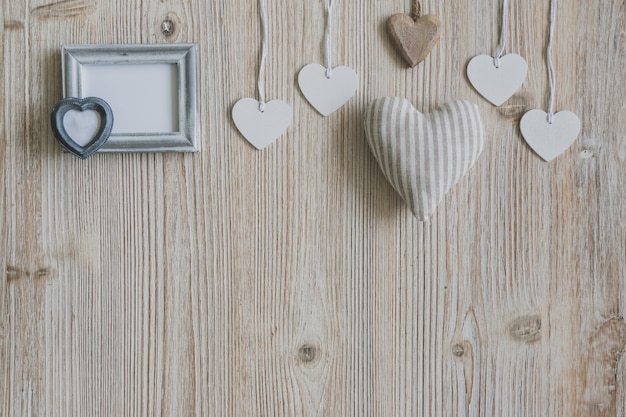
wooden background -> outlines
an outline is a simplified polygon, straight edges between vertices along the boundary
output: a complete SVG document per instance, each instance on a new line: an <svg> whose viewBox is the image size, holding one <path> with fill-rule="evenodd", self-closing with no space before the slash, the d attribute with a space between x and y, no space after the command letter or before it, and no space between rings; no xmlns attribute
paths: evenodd
<svg viewBox="0 0 626 417"><path fill-rule="evenodd" d="M296 87L296 72L307 63L323 61L324 1L267 0L270 36L267 81L267 99L284 99L294 107L294 121L287 134L263 152L256 151L236 132L229 111L238 98L255 95L259 34L258 6L255 0L87 1L3 0L0 12L2 59L0 137L0 265L6 276L0 282L0 416L626 416L626 324L622 318L626 301L626 2L560 0L554 53L557 77L556 109L570 109L582 117L582 135L566 153L548 165L533 153L520 136L517 120L526 109L547 107L547 76L545 62L549 1L511 1L511 52L521 53L529 63L529 76L520 92L500 109L491 106L470 88L463 71L472 55L493 52L497 38L499 1L424 0L423 10L440 16L444 28L440 44L417 69L408 70L389 42L383 23L393 13L410 11L409 0L336 0L335 63L353 66L360 75L360 91L345 107L327 119L317 115ZM82 161L62 152L49 130L49 111L61 95L60 46L64 43L158 43L198 42L200 59L202 152L198 154L106 154ZM469 99L480 104L489 144L475 167L451 192L428 223L417 222L381 174L365 142L361 116L370 100L385 95L405 96L424 112L451 99ZM174 33L164 37L160 23L168 18L175 23Z"/></svg>

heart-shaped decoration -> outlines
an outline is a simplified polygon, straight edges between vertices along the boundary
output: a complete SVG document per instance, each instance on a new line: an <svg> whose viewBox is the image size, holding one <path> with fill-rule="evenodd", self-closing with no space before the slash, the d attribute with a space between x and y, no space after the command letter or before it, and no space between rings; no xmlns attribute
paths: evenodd
<svg viewBox="0 0 626 417"><path fill-rule="evenodd" d="M246 139L255 147L260 151L272 143L288 129L292 119L292 109L288 104L280 100L275 100L265 103L263 111L261 111L259 101L252 98L243 98L236 102L232 110L232 114L233 120L237 128Z"/></svg>
<svg viewBox="0 0 626 417"><path fill-rule="evenodd" d="M520 129L523 136L530 147L542 158L548 162L559 156L569 148L576 139L579 134L581 127L581 122L577 115L568 111L561 111L553 115L552 123L548 123L548 116L546 112L538 109L534 109L525 113L520 122Z"/></svg>
<svg viewBox="0 0 626 417"><path fill-rule="evenodd" d="M484 146L484 132L478 108L475 104L465 101L450 101L428 115L416 110L408 100L398 97L386 97L372 101L365 114L365 130L368 142L374 156L388 181L406 202L415 216L422 221L428 219L448 191L464 176L477 160Z"/></svg>
<svg viewBox="0 0 626 417"><path fill-rule="evenodd" d="M328 116L344 105L355 93L358 87L358 76L352 68L345 66L336 67L332 69L330 77L327 77L327 70L324 66L317 64L308 64L300 72L298 76L298 84L304 96L317 111L324 116Z"/></svg>
<svg viewBox="0 0 626 417"><path fill-rule="evenodd" d="M467 67L467 75L470 82L479 94L496 106L500 106L510 98L514 93L520 89L526 77L528 66L524 58L516 54L508 54L498 59L499 64L496 68L493 57L486 55L479 55L473 58L469 63Z"/></svg>
<svg viewBox="0 0 626 417"><path fill-rule="evenodd" d="M431 14L420 17L411 17L410 15L399 13L391 16L387 21L387 30L395 47L410 67L414 67L419 63L424 60L438 42L440 37L440 31L441 23L437 16Z"/></svg>
<svg viewBox="0 0 626 417"><path fill-rule="evenodd" d="M88 158L104 145L110 136L113 125L113 113L108 103L100 98L92 97L82 99L76 98L66 98L58 102L51 111L51 127L56 138L67 151L82 159Z"/></svg>

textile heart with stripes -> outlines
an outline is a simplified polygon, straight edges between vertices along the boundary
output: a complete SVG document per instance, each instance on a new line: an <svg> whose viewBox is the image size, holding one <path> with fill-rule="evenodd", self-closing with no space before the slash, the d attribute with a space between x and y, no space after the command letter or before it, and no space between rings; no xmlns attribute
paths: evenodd
<svg viewBox="0 0 626 417"><path fill-rule="evenodd" d="M478 108L475 104L465 101L450 101L428 115L417 111L408 100L398 97L386 97L372 101L365 114L365 130L369 145L386 178L406 202L415 216L422 221L428 220L445 195L469 170L477 160L484 147L484 132Z"/></svg>

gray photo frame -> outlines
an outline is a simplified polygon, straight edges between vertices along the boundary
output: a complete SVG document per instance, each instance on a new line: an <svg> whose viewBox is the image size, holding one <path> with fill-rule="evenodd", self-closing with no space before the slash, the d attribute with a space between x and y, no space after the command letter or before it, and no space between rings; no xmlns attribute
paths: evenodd
<svg viewBox="0 0 626 417"><path fill-rule="evenodd" d="M113 98L119 102L124 100L123 94L128 94L134 101L133 111L150 115L151 106L161 112L160 106L166 106L171 113L171 128L145 133L141 130L115 131L115 127L107 142L100 148L99 152L199 152L199 145L197 48L195 44L137 44L133 45L63 45L62 50L63 97L75 97L81 99L92 93L84 82L87 71L98 71L99 75L115 72L114 78L121 71L133 71L154 68L171 68L171 76L157 78L162 81L166 80L164 85L144 85L144 92L156 93L166 91L170 95L156 101L151 93L143 100L140 91L133 93L132 82L126 82L130 87L116 92L107 87L105 95L117 94L122 96ZM90 76L89 84L97 84L102 77ZM118 122L120 114L115 114L115 108L112 104L114 120ZM122 66L142 65L142 67L122 67ZM145 82L150 83L149 76Z"/></svg>

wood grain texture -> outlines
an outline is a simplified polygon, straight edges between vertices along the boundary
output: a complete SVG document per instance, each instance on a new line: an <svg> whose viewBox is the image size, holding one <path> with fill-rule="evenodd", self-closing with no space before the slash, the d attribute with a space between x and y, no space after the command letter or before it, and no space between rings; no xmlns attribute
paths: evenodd
<svg viewBox="0 0 626 417"><path fill-rule="evenodd" d="M511 1L511 50L527 58L530 74L520 92L498 110L479 97L463 75L469 58L495 49L499 17L498 2L423 1L422 8L441 17L442 34L439 46L416 68L408 71L384 31L387 17L410 9L407 0L335 2L334 61L354 68L362 79L358 94L332 117L320 117L296 89L296 74L307 62L323 62L324 2L267 1L270 34L266 98L287 100L294 108L294 123L287 133L264 152L256 152L237 132L228 114L235 101L255 93L259 28L257 3L243 0L94 1L2 0L0 42L2 56L0 138L0 266L6 277L0 281L0 416L279 416L531 416L626 416L625 314L626 304L626 82L626 11L623 1L560 1L554 49L557 79L556 108L577 112L584 126L578 140L564 155L546 165L521 139L517 121L526 109L546 107L548 90L544 56L549 2ZM85 162L63 153L48 127L49 110L61 96L60 45L64 43L147 43L198 42L200 55L202 153L198 154L97 155ZM385 180L367 146L361 115L371 99L389 95L404 96L422 112L454 99L470 99L480 106L488 143L477 165L445 199L428 223L418 222ZM175 24L166 37L161 30L164 19Z"/></svg>

